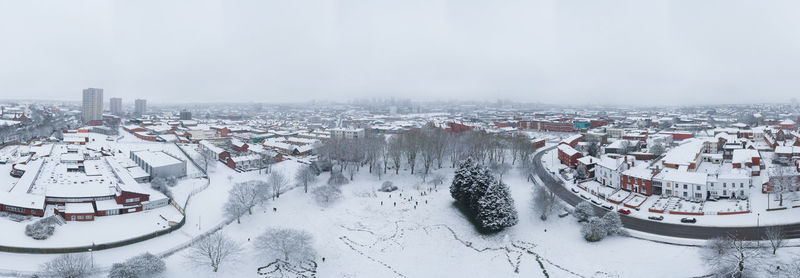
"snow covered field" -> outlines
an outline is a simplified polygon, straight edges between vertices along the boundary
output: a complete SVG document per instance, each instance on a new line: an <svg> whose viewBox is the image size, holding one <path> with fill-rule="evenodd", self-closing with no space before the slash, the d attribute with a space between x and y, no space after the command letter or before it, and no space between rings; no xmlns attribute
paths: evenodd
<svg viewBox="0 0 800 278"><path fill-rule="evenodd" d="M329 207L321 207L301 187L293 189L242 218L242 224L229 223L222 210L232 183L267 178L256 171L238 173L216 162L210 173L211 184L207 189L193 197L187 208L187 224L178 231L136 244L92 253L96 264L101 269L146 251L159 254L184 246L193 238L217 227L244 246L244 253L234 264L223 265L219 273L190 265L185 257L190 249L184 249L166 258L168 271L160 277L259 277L255 270L268 262L259 256L252 242L267 228L278 227L302 229L314 235L319 277L544 277L553 277L697 277L706 274L697 247L666 244L629 237L615 236L589 244L581 237L579 225L573 217L559 218L554 216L544 223L534 215L531 206L533 184L525 181L516 169L505 176L504 181L509 185L520 219L519 224L495 235L480 234L454 205L447 188L454 169L436 170L448 178L437 190L402 171L399 176L389 173L380 180L363 169L350 184L343 186L343 199ZM0 253L0 273L7 273L11 270L36 271L40 265L56 256ZM275 164L273 168L291 178L301 165L293 160ZM187 192L202 185L185 179L175 187L176 191ZM390 193L376 191L385 180L393 181L400 190ZM315 184L323 184L330 174L324 172ZM665 221L677 221L678 215L665 215ZM645 208L632 213L647 215ZM631 256L644 259L631 263ZM784 248L786 254L794 252L793 248ZM669 258L669 264L658 258Z"/></svg>
<svg viewBox="0 0 800 278"><path fill-rule="evenodd" d="M242 224L231 224L221 231L244 244L246 255L237 264L221 268L222 275L228 277L255 277L255 269L268 263L257 258L257 251L248 240L256 237L268 227L284 227L306 230L314 235L316 248L320 257L326 257L326 261L319 264L319 277L515 277L544 277L545 270L551 277L688 277L703 275L696 248L663 244L623 237L612 237L597 243L587 244L580 235L579 226L572 217L560 219L555 216L545 223L533 216L530 208L531 186L515 173L507 176L506 181L510 185L521 220L519 224L499 234L488 236L476 232L472 225L454 206L446 184L424 196L420 196L430 185L420 185L417 178L388 174L383 180L392 180L402 191L387 193L375 191L382 182L362 172L354 182L344 186L344 199L330 207L321 208L302 189L294 189L267 206L277 208L277 212L263 209L242 219ZM220 277L205 269L198 269L186 266L185 251L168 258L168 269L166 277ZM641 257L668 257L684 267L678 271L656 260L639 262L635 265L629 265L627 257L634 252ZM654 271L660 271L666 276L653 276ZM452 169L441 169L451 177Z"/></svg>

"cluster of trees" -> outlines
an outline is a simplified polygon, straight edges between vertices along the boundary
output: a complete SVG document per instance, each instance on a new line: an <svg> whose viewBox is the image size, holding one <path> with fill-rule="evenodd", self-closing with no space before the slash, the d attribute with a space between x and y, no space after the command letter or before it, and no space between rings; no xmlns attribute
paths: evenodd
<svg viewBox="0 0 800 278"><path fill-rule="evenodd" d="M313 247L313 238L310 233L301 230L278 228L271 228L266 230L254 240L254 246L261 257L268 261L273 261L296 265L301 265L309 262L315 266L316 251ZM242 254L243 246L224 234L218 232L207 236L193 243L186 257L191 264L198 267L209 267L213 272L217 272L221 266L238 261Z"/></svg>
<svg viewBox="0 0 800 278"><path fill-rule="evenodd" d="M498 231L517 224L518 220L517 213L507 185L493 176L487 168L476 163L471 158L467 158L459 164L452 182L450 189L451 196L467 211L470 217L473 217L480 226L479 228L486 231Z"/></svg>
<svg viewBox="0 0 800 278"><path fill-rule="evenodd" d="M93 266L90 256L84 253L70 253L61 255L42 265L40 271L35 277L83 278L92 276ZM112 278L131 278L152 277L166 271L166 264L162 258L149 253L144 253L124 261L126 262L112 264L107 277Z"/></svg>
<svg viewBox="0 0 800 278"><path fill-rule="evenodd" d="M613 211L606 212L601 218L594 215L594 209L590 203L583 201L576 206L573 212L573 214L583 225L581 229L581 233L586 240L592 242L600 241L607 236L620 234L624 233L621 219L618 213Z"/></svg>
<svg viewBox="0 0 800 278"><path fill-rule="evenodd" d="M407 169L413 175L418 175L424 182L430 177L432 170L442 168L449 159L454 169L457 162L470 157L479 164L495 165L491 168L501 176L510 169L506 161L507 157L513 166L518 160L528 160L536 149L527 136L520 134L508 136L500 136L479 131L470 131L451 134L430 124L423 128L392 136L387 139L383 136L368 136L364 138L349 139L331 138L318 151L320 158L338 167L331 167L347 175L351 180L361 167L368 167L369 172L380 178L392 168L397 175L403 169Z"/></svg>
<svg viewBox="0 0 800 278"><path fill-rule="evenodd" d="M151 277L165 271L166 269L166 265L163 259L148 252L134 257L127 260L125 262L113 264L108 274L108 278L130 278Z"/></svg>
<svg viewBox="0 0 800 278"><path fill-rule="evenodd" d="M256 180L233 184L229 190L228 200L224 207L225 212L228 217L237 218L237 223L241 223L240 218L246 212L252 216L252 208L271 198L274 199L279 197L289 183L288 178L281 172L273 171L267 176L266 181Z"/></svg>

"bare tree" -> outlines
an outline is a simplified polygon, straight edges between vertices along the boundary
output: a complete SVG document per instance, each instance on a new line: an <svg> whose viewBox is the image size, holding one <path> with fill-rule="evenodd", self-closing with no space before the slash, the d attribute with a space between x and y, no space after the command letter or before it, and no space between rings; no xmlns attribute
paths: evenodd
<svg viewBox="0 0 800 278"><path fill-rule="evenodd" d="M708 241L706 248L701 249L701 256L717 277L749 277L758 271L759 266L764 262L764 250L757 242L751 241L746 241L735 235L729 235L724 237Z"/></svg>
<svg viewBox="0 0 800 278"><path fill-rule="evenodd" d="M388 154L392 162L395 169L396 174L399 174L399 170L401 165L402 160L404 151L403 148L403 142L400 136L396 135L389 139Z"/></svg>
<svg viewBox="0 0 800 278"><path fill-rule="evenodd" d="M411 175L414 175L415 168L416 164L417 156L420 151L420 147L419 140L421 137L421 133L417 131L414 131L409 133L402 135L401 140L404 151L405 157L411 172Z"/></svg>
<svg viewBox="0 0 800 278"><path fill-rule="evenodd" d="M534 193L533 204L534 210L538 213L541 220L546 221L549 216L550 216L557 206L557 198L554 192L549 191L543 186L535 186Z"/></svg>
<svg viewBox="0 0 800 278"><path fill-rule="evenodd" d="M375 169L377 170L373 172L373 173L380 181L382 177L385 173L385 169ZM379 161L374 161L376 162L372 162L377 166L381 166L379 165L385 164L385 162Z"/></svg>
<svg viewBox="0 0 800 278"><path fill-rule="evenodd" d="M41 276L50 277L79 278L88 277L92 268L92 263L90 257L83 253L78 253L76 254L67 254L61 255L41 266Z"/></svg>
<svg viewBox="0 0 800 278"><path fill-rule="evenodd" d="M355 173L358 171L358 167L354 166L356 165L354 164L352 165L346 169L347 172L349 176L349 179L352 181L354 178Z"/></svg>
<svg viewBox="0 0 800 278"><path fill-rule="evenodd" d="M268 261L279 259L289 262L298 263L309 260L315 260L316 253L313 247L313 238L311 234L306 231L283 228L269 228L255 240L254 244L263 257L268 258Z"/></svg>
<svg viewBox="0 0 800 278"><path fill-rule="evenodd" d="M232 197L234 196L230 196L223 208L226 216L237 219L237 224L241 224L240 218L244 213L248 211L248 207L244 204L237 201Z"/></svg>
<svg viewBox="0 0 800 278"><path fill-rule="evenodd" d="M779 206L783 206L783 197L784 193L790 192L795 188L794 182L796 178L793 176L792 171L787 169L787 167L776 165L773 169L773 175L771 176L769 181L772 186L772 190L770 192L778 194L779 200Z"/></svg>
<svg viewBox="0 0 800 278"><path fill-rule="evenodd" d="M305 193L308 193L308 187L309 183L312 183L316 181L317 177L314 171L311 167L312 166L303 166L302 168L297 171L295 175L295 179L298 185L302 185Z"/></svg>
<svg viewBox="0 0 800 278"><path fill-rule="evenodd" d="M288 179L286 178L284 174L278 171L272 171L269 175L267 179L267 184L271 187L272 191L272 196L273 200L280 197L281 192L285 186L289 183Z"/></svg>
<svg viewBox="0 0 800 278"><path fill-rule="evenodd" d="M217 232L201 239L193 243L189 252L186 257L192 264L198 267L204 267L208 266L215 272L217 272L221 265L235 261L237 256L241 253L242 249L238 243L219 232Z"/></svg>
<svg viewBox="0 0 800 278"><path fill-rule="evenodd" d="M234 184L229 191L228 200L224 207L226 214L230 217L237 217L237 223L240 223L240 217L245 211L252 215L252 208L259 202L261 197L260 190L263 186L259 186L260 182L256 181L247 182Z"/></svg>
<svg viewBox="0 0 800 278"><path fill-rule="evenodd" d="M772 249L772 254L775 256L777 249L784 246L785 242L784 241L786 237L785 233L782 228L783 227L777 226L771 226L767 228L766 227L764 240L769 242L770 246Z"/></svg>

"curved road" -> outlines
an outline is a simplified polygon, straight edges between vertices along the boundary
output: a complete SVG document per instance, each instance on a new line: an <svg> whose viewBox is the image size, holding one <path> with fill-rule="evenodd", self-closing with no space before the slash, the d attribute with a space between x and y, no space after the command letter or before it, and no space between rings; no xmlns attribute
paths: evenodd
<svg viewBox="0 0 800 278"><path fill-rule="evenodd" d="M625 228L653 234L674 237L697 239L706 239L730 234L739 235L740 238L751 240L759 240L764 238L767 226L753 227L707 227L696 224L675 224L631 217L632 216L620 215ZM563 186L562 182L553 177L545 168L542 164L541 157L547 151L556 147L550 147L537 153L534 157L536 172L542 182L562 200L573 206L584 200ZM785 233L787 238L800 238L800 223L785 225L780 225ZM607 210L590 202L594 207L596 216L604 214Z"/></svg>

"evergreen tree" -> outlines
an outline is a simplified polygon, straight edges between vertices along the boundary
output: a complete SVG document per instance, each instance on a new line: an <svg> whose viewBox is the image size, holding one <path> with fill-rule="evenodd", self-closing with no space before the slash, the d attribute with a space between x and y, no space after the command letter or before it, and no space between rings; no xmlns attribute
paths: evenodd
<svg viewBox="0 0 800 278"><path fill-rule="evenodd" d="M455 172L450 188L450 192L452 197L459 202L463 204L468 204L468 200L471 198L467 194L467 188L472 186L473 182L473 178L477 169L475 168L477 167L470 157L459 163L458 167Z"/></svg>
<svg viewBox="0 0 800 278"><path fill-rule="evenodd" d="M484 194L478 202L478 212L477 217L478 221L484 229L491 231L498 231L504 228L514 226L518 221L517 212L514 206L514 202L510 195L507 185L500 181L493 181Z"/></svg>

